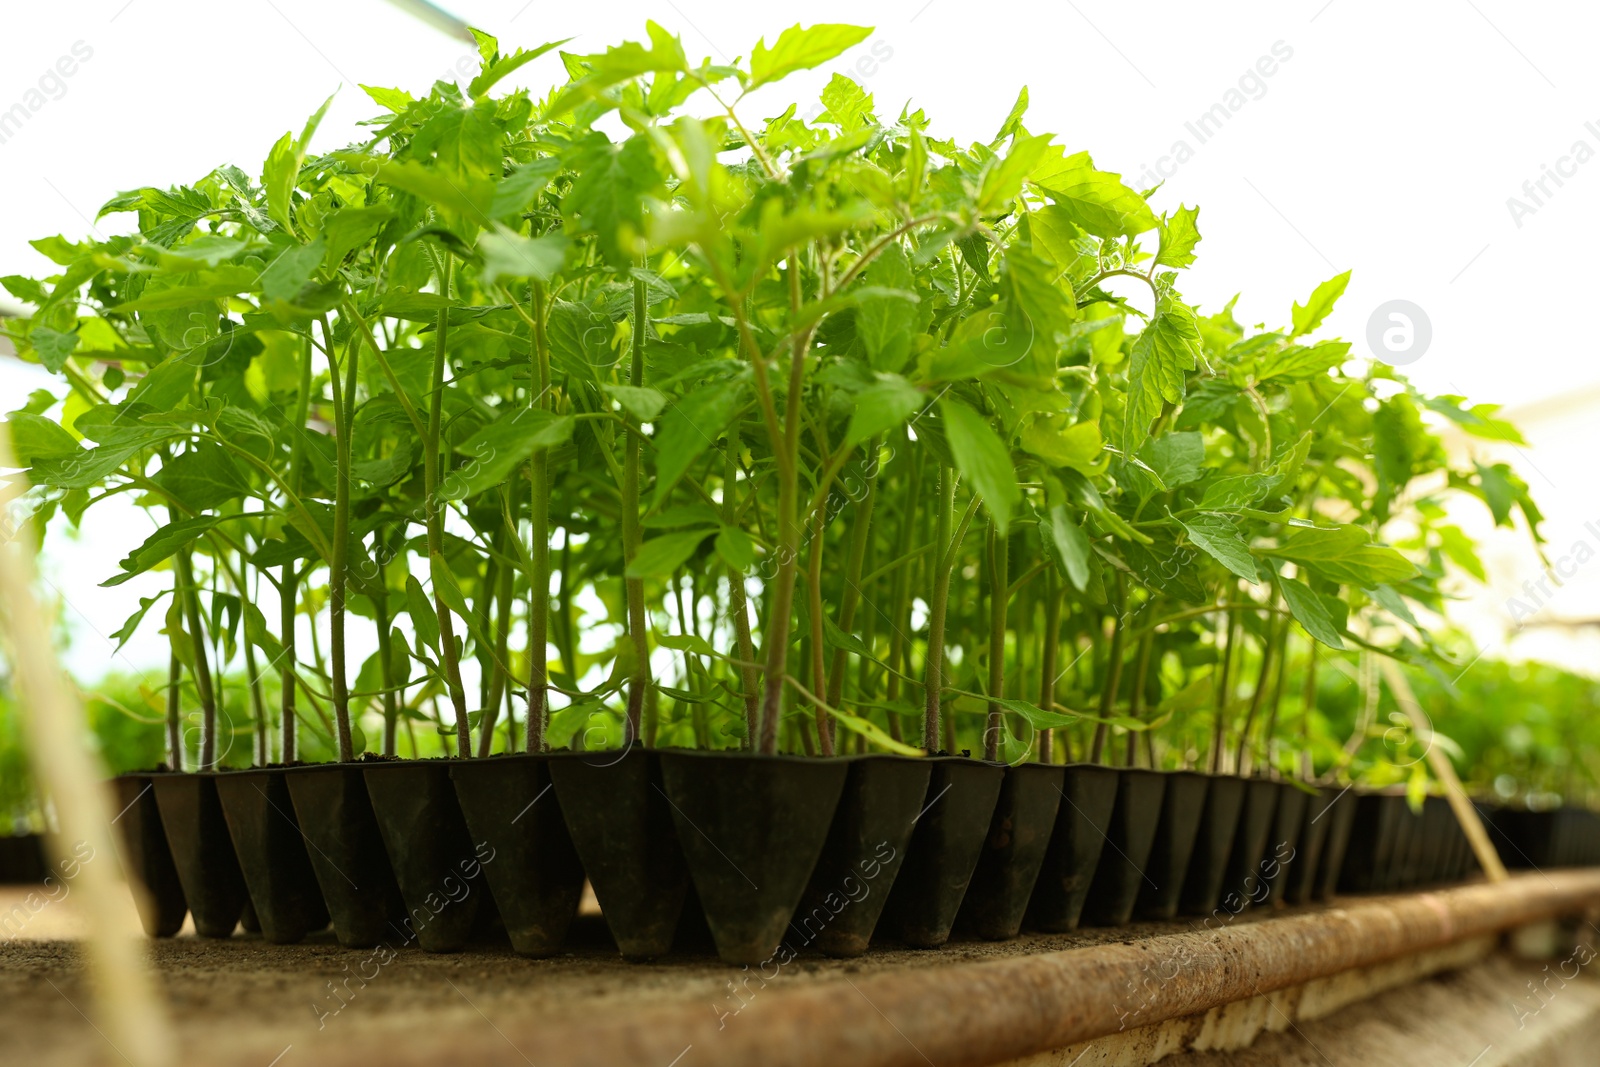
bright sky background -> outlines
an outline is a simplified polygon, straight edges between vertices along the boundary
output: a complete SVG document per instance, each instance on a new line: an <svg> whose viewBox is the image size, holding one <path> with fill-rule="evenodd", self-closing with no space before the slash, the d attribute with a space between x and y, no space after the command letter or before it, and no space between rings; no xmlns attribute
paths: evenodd
<svg viewBox="0 0 1600 1067"><path fill-rule="evenodd" d="M1426 389L1515 405L1588 399L1580 414L1527 425L1533 450L1508 452L1552 516L1552 559L1582 540L1600 550L1600 466L1593 458L1600 377L1589 320L1600 175L1600 72L1591 59L1600 9L1576 4L1527 5L1501 0L1289 0L1219 4L1069 0L1056 4L925 0L777 5L666 0L662 4L457 1L447 6L512 47L572 36L570 50L593 51L642 32L647 16L680 33L691 56L730 59L797 20L873 23L875 34L826 70L792 78L746 103L751 118L777 114L792 99L808 107L831 70L854 72L887 114L909 100L932 116L936 132L962 140L990 139L1024 83L1031 89L1030 130L1049 131L1138 186L1147 167L1171 174L1155 205L1201 204L1199 260L1182 288L1206 310L1240 292L1240 318L1278 326L1319 281L1353 267L1353 283L1328 325L1365 353L1368 317L1387 300L1410 300L1431 320L1432 346L1408 371ZM88 233L97 207L121 189L189 181L226 162L257 175L269 145L339 89L315 147L332 148L359 137L356 120L378 113L356 82L423 91L470 50L381 0L247 0L206 4L168 0L82 0L69 4L7 4L0 110L45 101L0 147L0 274L48 272L27 238ZM95 587L149 531L138 515L91 511L81 540L52 544L45 567L80 623L68 661L82 679L105 671L109 646L92 635L112 630L158 583ZM1495 548L1496 586L1482 597L1491 642L1506 599L1540 572L1529 554ZM1600 616L1600 565L1539 608L1546 615ZM11 359L0 359L0 402L9 410L47 378ZM165 663L164 639L152 632L128 647L124 666ZM562 75L553 53L519 72L523 83L543 89ZM1215 105L1237 106L1203 143L1189 127ZM64 79L52 72L75 47L93 54ZM1160 162L1182 140L1193 154L1180 166Z"/></svg>

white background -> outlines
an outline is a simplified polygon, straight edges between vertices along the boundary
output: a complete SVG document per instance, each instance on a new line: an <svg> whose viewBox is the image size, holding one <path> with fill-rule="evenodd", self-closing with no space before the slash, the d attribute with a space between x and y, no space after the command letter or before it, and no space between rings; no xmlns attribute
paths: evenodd
<svg viewBox="0 0 1600 1067"><path fill-rule="evenodd" d="M1321 280L1351 267L1355 278L1327 328L1365 348L1366 319L1380 303L1401 297L1422 306L1432 321L1432 348L1408 371L1423 388L1529 408L1531 450L1507 450L1551 515L1552 561L1582 540L1600 550L1600 496L1593 450L1599 381L1590 299L1600 158L1587 163L1517 224L1506 202L1583 140L1600 153L1600 115L1592 50L1600 11L1575 4L1516 4L1503 0L1312 0L1218 4L1070 0L1049 4L928 2L765 4L477 2L456 2L457 13L514 47L574 36L568 50L591 51L642 33L647 16L680 33L691 56L728 60L797 20L873 23L873 37L829 68L848 70L862 54L891 52L863 81L885 115L909 101L929 112L937 133L964 141L991 138L1024 83L1031 89L1030 130L1052 132L1134 183L1181 139L1195 152L1154 198L1158 209L1200 203L1201 257L1182 288L1207 311L1240 292L1240 318L1275 325ZM257 175L269 145L339 90L314 145L332 148L359 137L356 120L378 113L356 82L424 91L469 49L381 0L239 0L230 4L100 0L56 5L8 3L0 16L7 60L0 67L0 112L21 101L78 41L94 53L0 149L0 274L49 272L27 238L89 233L96 208L121 189L192 181L225 162ZM129 510L92 511L78 542L54 538L45 566L76 622L69 662L82 679L106 670L109 646L93 634L113 630L136 604L139 581L108 591L95 586L149 530ZM1498 648L1508 629L1506 602L1541 565L1516 541L1499 539L1486 551L1496 575L1466 619L1486 644ZM1278 41L1293 52L1204 145L1184 126L1221 101ZM1600 565L1540 607L1538 621L1600 615ZM746 103L753 119L814 102L827 71L794 77ZM0 410L15 407L45 376L0 358ZM1585 665L1580 644L1528 629L1517 647ZM164 664L163 638L153 633L129 646L123 666ZM543 89L562 77L553 53L518 73L522 83Z"/></svg>

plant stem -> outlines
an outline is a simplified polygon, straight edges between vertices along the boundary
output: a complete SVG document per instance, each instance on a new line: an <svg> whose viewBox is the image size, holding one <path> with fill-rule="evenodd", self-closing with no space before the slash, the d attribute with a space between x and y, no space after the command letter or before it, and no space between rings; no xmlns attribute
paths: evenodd
<svg viewBox="0 0 1600 1067"><path fill-rule="evenodd" d="M377 633L381 683L384 690L383 701L384 728L381 752L386 756L394 756L396 752L396 740L399 711L398 695L395 691L393 676L393 638L387 594L374 598L375 625ZM381 567L377 582L384 582Z"/></svg>
<svg viewBox="0 0 1600 1067"><path fill-rule="evenodd" d="M745 750L753 749L758 742L759 716L758 675L754 666L755 656L748 614L747 598L743 572L729 564L727 577L729 593L728 609L734 629L737 648L742 663L739 668L741 692L745 715L746 733L743 743ZM736 421L729 429L724 445L724 467L722 483L723 523L731 527L737 525L738 508L737 495L738 454L741 450L739 429Z"/></svg>
<svg viewBox="0 0 1600 1067"><path fill-rule="evenodd" d="M633 649L633 662L628 684L626 741L640 738L645 690L650 684L649 648L644 597L643 578L624 578L629 636ZM639 550L642 538L640 524L640 457L641 443L636 420L629 414L624 446L624 475L622 491L622 536L625 565L631 565ZM645 281L636 277L633 287L633 311L630 385L641 388L645 381L645 336L648 325Z"/></svg>
<svg viewBox="0 0 1600 1067"><path fill-rule="evenodd" d="M189 549L182 549L176 555L177 579L183 591L184 606L191 637L193 659L192 670L202 711L201 739L198 770L215 771L216 750L217 705L214 693L203 624Z"/></svg>
<svg viewBox="0 0 1600 1067"><path fill-rule="evenodd" d="M1235 766L1241 775L1248 774L1251 769L1247 761L1251 732L1265 693L1267 689L1274 658L1274 646L1273 635L1275 628L1269 617L1267 638L1262 642L1262 657L1257 680L1253 689L1245 721L1238 738L1236 747Z"/></svg>
<svg viewBox="0 0 1600 1067"><path fill-rule="evenodd" d="M1277 626L1273 644L1276 671L1267 719L1262 740L1263 757L1270 774L1276 778L1278 773L1273 757L1273 742L1275 737L1288 663L1287 656L1287 642L1289 623L1285 620Z"/></svg>
<svg viewBox="0 0 1600 1067"><path fill-rule="evenodd" d="M338 366L331 366L330 380L336 425L336 473L334 530L330 563L329 594L331 634L331 680L339 760L347 763L354 759L346 658L346 608L350 530L350 509L353 420L360 347L353 335L346 349L346 379L341 391ZM330 354L335 348L325 318L322 323L325 343Z"/></svg>
<svg viewBox="0 0 1600 1067"><path fill-rule="evenodd" d="M1059 577L1053 567L1047 570L1044 597L1044 623L1039 665L1039 707L1046 711L1054 710L1057 659L1060 637L1061 610L1064 596ZM1054 735L1050 727L1039 731L1038 741L1039 761L1046 764L1054 763Z"/></svg>
<svg viewBox="0 0 1600 1067"><path fill-rule="evenodd" d="M483 709L479 740L479 757L487 757L491 752L501 704L509 687L507 670L511 619L513 568L507 565L497 567L493 609L493 632L494 642L489 686ZM508 539L515 536L515 528L503 530L503 536Z"/></svg>
<svg viewBox="0 0 1600 1067"><path fill-rule="evenodd" d="M450 358L450 276L454 262L447 253L444 261L438 265L438 293L443 300L434 328L434 368L427 406L427 440L423 443L422 480L427 500L427 560L430 575L437 568L448 568L445 558L445 507L438 497L439 466L443 448L442 422L445 411L445 366ZM456 714L456 756L466 758L472 756L472 724L467 718L467 695L461 685L461 649L456 648L456 627L444 597L435 581L434 612L438 617L438 644L445 667L445 685L450 691L450 704Z"/></svg>
<svg viewBox="0 0 1600 1067"><path fill-rule="evenodd" d="M438 495L439 490L442 440L442 414L449 328L449 303L453 262L447 257L437 270L440 294L444 302L437 315L424 467L428 545L430 569L447 567L443 554L443 504ZM471 730L459 668L459 652L455 641L452 614L435 582L434 597L447 687L456 718L457 755L465 759L472 755Z"/></svg>
<svg viewBox="0 0 1600 1067"><path fill-rule="evenodd" d="M899 702L902 675L909 676L911 652L910 592L914 576L910 548L924 510L917 507L922 467L922 449L912 452L902 507L896 547L898 558L907 562L895 570L888 618L891 631L888 663L890 668L886 681L886 702L892 705ZM890 713L890 734L900 740L900 716Z"/></svg>
<svg viewBox="0 0 1600 1067"><path fill-rule="evenodd" d="M999 531L991 516L988 532L988 548L990 579L990 605L988 652L988 681L990 697L984 742L985 758L990 761L999 760L1004 710L999 701L1005 698L1005 651L1007 612L1009 596L1009 537Z"/></svg>
<svg viewBox="0 0 1600 1067"><path fill-rule="evenodd" d="M1239 626L1239 615L1231 610L1231 587L1224 595L1223 608L1225 616L1220 628L1225 637L1220 653L1219 677L1215 701L1216 708L1209 759L1209 769L1212 774L1222 773L1225 741L1226 720L1231 699L1231 664Z"/></svg>
<svg viewBox="0 0 1600 1067"><path fill-rule="evenodd" d="M287 765L297 760L295 650L296 613L298 596L299 574L295 562L284 562L279 585L282 662L280 669L280 760Z"/></svg>
<svg viewBox="0 0 1600 1067"><path fill-rule="evenodd" d="M763 650L765 659L761 719L761 753L776 753L778 721L781 713L801 533L798 521L798 459L805 356L810 346L810 330L795 331L792 343L786 412L780 436L765 371L765 357L754 344L741 308L737 311L747 347L752 350L752 365L778 467L777 550L778 569L773 583ZM800 261L798 253L791 253L788 262L791 313L798 313L801 301Z"/></svg>
<svg viewBox="0 0 1600 1067"><path fill-rule="evenodd" d="M1358 666L1360 709L1354 728L1344 747L1346 754L1353 757L1365 742L1376 717L1381 698L1374 652L1364 649L1358 656Z"/></svg>
<svg viewBox="0 0 1600 1067"><path fill-rule="evenodd" d="M1133 686L1130 693L1129 717L1136 720L1140 720L1152 652L1154 635L1146 634L1140 642ZM1129 731L1127 738L1125 766L1132 767L1137 764L1137 744L1141 731Z"/></svg>
<svg viewBox="0 0 1600 1067"><path fill-rule="evenodd" d="M255 747L254 760L256 766L261 767L270 762L270 743L265 701L257 668L254 644L246 638L242 643L247 674L249 679L248 687L251 701L252 714L255 721L253 733Z"/></svg>
<svg viewBox="0 0 1600 1067"><path fill-rule="evenodd" d="M810 631L809 636L810 667L813 693L827 692L827 678L825 666L824 611L821 592L821 574L825 532L826 503L812 511L807 577L807 612ZM814 703L814 718L820 753L825 756L834 756L834 743L829 715L820 702Z"/></svg>
<svg viewBox="0 0 1600 1067"><path fill-rule="evenodd" d="M934 573L934 585L929 601L929 627L925 667L925 681L924 748L931 754L940 748L940 725L944 635L950 575L948 560L950 554L952 514L954 505L954 487L953 472L941 464L937 471L937 491L935 545L937 554Z"/></svg>
<svg viewBox="0 0 1600 1067"><path fill-rule="evenodd" d="M879 467L880 439L875 437L868 441L863 454L867 463L863 494L854 514L838 614L838 627L845 633L853 632L855 617L862 596L861 576L871 535L871 523L874 514ZM837 647L833 652L829 673L830 684L826 691L826 702L832 707L841 708L847 650Z"/></svg>
<svg viewBox="0 0 1600 1067"><path fill-rule="evenodd" d="M283 564L280 585L280 642L284 653L280 671L281 731L280 760L286 764L297 762L296 657L296 617L300 573L296 560ZM288 476L291 490L298 495L303 484L304 440L308 418L312 377L313 347L309 337L303 342L294 426L295 433L291 441Z"/></svg>
<svg viewBox="0 0 1600 1067"><path fill-rule="evenodd" d="M174 771L184 771L185 757L181 728L181 677L182 663L176 653L171 653L169 662L168 686L166 696L166 715L165 720L169 767Z"/></svg>
<svg viewBox="0 0 1600 1067"><path fill-rule="evenodd" d="M939 508L936 521L936 539L941 550L933 572L934 586L930 607L928 652L925 661L925 703L924 736L926 750L931 753L937 751L942 735L946 750L953 753L955 741L953 719L946 718L941 724L941 710L945 630L950 581L963 543L973 518L982 502L978 494L973 494L953 535L949 534L957 478L955 470L939 467Z"/></svg>
<svg viewBox="0 0 1600 1067"><path fill-rule="evenodd" d="M1314 769L1312 765L1310 750L1311 719L1316 707L1318 643L1315 639L1308 636L1309 645L1303 694L1303 708L1301 722L1301 736L1300 769L1302 779L1308 781L1312 779Z"/></svg>
<svg viewBox="0 0 1600 1067"><path fill-rule="evenodd" d="M564 525L557 607L561 626L557 636L563 671L570 682L577 679L577 655L572 612L572 576L571 529ZM543 740L542 726L539 739Z"/></svg>
<svg viewBox="0 0 1600 1067"><path fill-rule="evenodd" d="M545 734L548 700L547 658L549 619L550 552L549 539L550 467L548 450L541 450L532 457L530 468L530 543L532 563L529 597L529 682L527 698L527 752L541 752L546 750ZM530 381L530 408L550 409L551 370L545 311L546 295L543 283L536 281L532 284L533 350L533 376ZM567 569L564 562L562 576L563 586L567 585Z"/></svg>
<svg viewBox="0 0 1600 1067"><path fill-rule="evenodd" d="M501 553L506 550L503 528L491 535L489 554L469 605L477 619L476 632L485 637L492 637L501 570L508 569L501 564ZM479 665L479 750L483 749L482 738L487 729L491 693L494 687L497 665L494 646L480 641L474 655Z"/></svg>
<svg viewBox="0 0 1600 1067"><path fill-rule="evenodd" d="M1123 663L1123 650L1125 638L1126 581L1119 570L1115 578L1115 595L1111 637L1106 663L1106 670L1099 705L1099 717L1104 720L1110 717L1117 701ZM1093 738L1089 762L1098 763L1102 761L1109 728L1105 720L1097 723Z"/></svg>

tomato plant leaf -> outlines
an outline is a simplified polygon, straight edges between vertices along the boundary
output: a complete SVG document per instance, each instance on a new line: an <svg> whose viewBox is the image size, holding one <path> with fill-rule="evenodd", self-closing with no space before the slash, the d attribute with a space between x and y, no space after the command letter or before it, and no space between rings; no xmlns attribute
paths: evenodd
<svg viewBox="0 0 1600 1067"><path fill-rule="evenodd" d="M1292 310L1293 328L1290 337L1299 337L1314 331L1324 321L1347 286L1352 272L1346 271L1318 285L1304 305L1294 304Z"/></svg>
<svg viewBox="0 0 1600 1067"><path fill-rule="evenodd" d="M1148 436L1150 426L1168 404L1177 404L1184 399L1187 372L1196 368L1200 352L1200 333L1192 311L1170 292L1158 300L1155 315L1134 343L1129 363L1127 404L1123 427L1123 452L1136 454Z"/></svg>
<svg viewBox="0 0 1600 1067"><path fill-rule="evenodd" d="M1171 217L1163 217L1159 225L1159 246L1155 261L1158 265L1179 268L1191 266L1195 259L1194 248L1202 238L1197 227L1199 208L1187 208L1181 205Z"/></svg>
<svg viewBox="0 0 1600 1067"><path fill-rule="evenodd" d="M519 408L510 414L484 426L456 447L456 451L469 458L467 464L452 471L440 482L439 491L442 499L453 500L473 496L504 481L509 474L537 452L560 446L571 437L575 421L571 415L560 415L538 408Z"/></svg>
<svg viewBox="0 0 1600 1067"><path fill-rule="evenodd" d="M602 385L603 391L613 398L632 416L642 422L650 422L657 418L668 402L658 390L652 388L621 385L613 385L608 383Z"/></svg>
<svg viewBox="0 0 1600 1067"><path fill-rule="evenodd" d="M821 23L805 28L797 23L781 33L770 49L762 38L755 47L750 58L751 75L745 91L779 80L794 72L814 68L836 57L865 39L872 31L871 27Z"/></svg>
<svg viewBox="0 0 1600 1067"><path fill-rule="evenodd" d="M1159 221L1139 194L1122 183L1118 174L1096 170L1088 152L1079 152L1065 160L1047 176L1035 176L1032 181L1083 230L1103 238L1132 237L1158 227Z"/></svg>
<svg viewBox="0 0 1600 1067"><path fill-rule="evenodd" d="M633 559L628 565L625 572L626 577L646 579L667 579L683 565L707 537L719 531L706 528L682 533L662 535L644 542Z"/></svg>
<svg viewBox="0 0 1600 1067"><path fill-rule="evenodd" d="M846 444L853 445L888 432L903 423L922 407L926 399L923 393L898 374L881 374L875 383L855 393L855 404L846 433Z"/></svg>
<svg viewBox="0 0 1600 1067"><path fill-rule="evenodd" d="M1041 525L1041 533L1048 537L1050 546L1054 549L1053 558L1063 574L1080 593L1087 588L1090 576L1091 545L1087 535L1079 525L1071 519L1067 507L1058 504L1050 508Z"/></svg>
<svg viewBox="0 0 1600 1067"><path fill-rule="evenodd" d="M1302 582L1291 578L1279 578L1279 587L1293 616L1313 638L1334 649L1344 649L1345 645L1322 599Z"/></svg>
<svg viewBox="0 0 1600 1067"><path fill-rule="evenodd" d="M947 396L939 402L946 436L957 467L970 480L974 492L982 497L1000 532L1008 530L1012 509L1022 497L1008 449L984 417L964 403Z"/></svg>
<svg viewBox="0 0 1600 1067"><path fill-rule="evenodd" d="M719 530L715 543L715 549L721 557L735 572L744 573L755 563L755 550L753 542L745 532L733 526L724 526Z"/></svg>
<svg viewBox="0 0 1600 1067"><path fill-rule="evenodd" d="M740 380L726 379L702 386L673 403L662 417L656 440L656 478L651 507L659 507L692 462L719 438L743 403L744 387Z"/></svg>
<svg viewBox="0 0 1600 1067"><path fill-rule="evenodd" d="M191 544L220 521L217 517L200 516L167 524L150 535L143 543L120 562L121 573L101 583L101 587L113 587L121 584L167 560L177 552Z"/></svg>
<svg viewBox="0 0 1600 1067"><path fill-rule="evenodd" d="M1232 522L1221 516L1200 515L1182 523L1190 541L1239 577L1253 583L1257 582L1256 564L1247 543Z"/></svg>
<svg viewBox="0 0 1600 1067"><path fill-rule="evenodd" d="M535 238L525 237L496 222L491 230L480 235L477 245L484 258L483 282L492 285L507 277L547 280L561 267L569 242L562 234L549 234Z"/></svg>

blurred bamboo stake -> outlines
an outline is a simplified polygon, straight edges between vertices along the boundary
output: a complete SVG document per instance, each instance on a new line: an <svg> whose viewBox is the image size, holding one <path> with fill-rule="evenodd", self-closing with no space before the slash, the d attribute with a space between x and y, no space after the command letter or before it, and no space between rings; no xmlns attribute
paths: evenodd
<svg viewBox="0 0 1600 1067"><path fill-rule="evenodd" d="M34 538L26 523L11 523L9 505L27 490L26 478L15 473L0 490L0 630L9 649L31 765L42 792L49 797L57 818L57 832L51 838L51 849L60 859L85 842L92 848L91 861L81 863L74 885L89 932L87 953L104 1034L122 1058L137 1067L149 1067L170 1062L171 1042L164 1011L142 960L139 940L131 936L120 916L125 915L128 889L120 878L112 827L115 810L104 772L84 742L89 728L74 692L67 686L50 640L52 628L34 595ZM0 469L15 469L9 433L0 429Z"/></svg>
<svg viewBox="0 0 1600 1067"><path fill-rule="evenodd" d="M1393 660L1382 656L1381 668L1397 702L1408 717L1419 739L1425 739L1426 753L1435 775L1445 788L1446 796L1476 855L1489 882L1507 881L1509 875L1485 829L1481 818L1464 789L1447 754L1432 743L1432 726L1420 704L1416 699L1403 672Z"/></svg>

